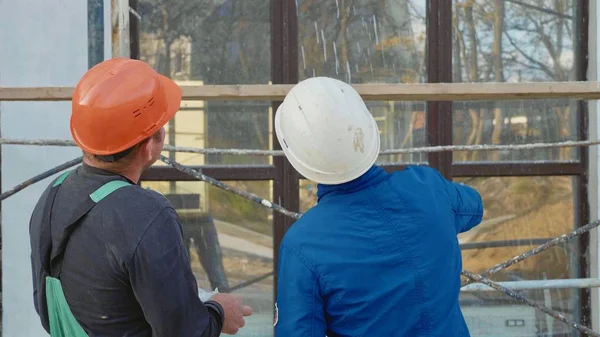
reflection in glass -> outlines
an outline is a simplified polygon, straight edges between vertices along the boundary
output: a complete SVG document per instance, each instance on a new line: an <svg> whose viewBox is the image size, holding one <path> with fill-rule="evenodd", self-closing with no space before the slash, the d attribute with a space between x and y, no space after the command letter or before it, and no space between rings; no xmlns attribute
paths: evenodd
<svg viewBox="0 0 600 337"><path fill-rule="evenodd" d="M224 84L268 84L271 78L270 13L270 0L235 0L219 1L197 0L139 0L138 11L143 19L140 23L140 58L153 66L158 71L173 79L181 86ZM271 117L270 102L227 101L212 101L183 101L181 110L167 126L166 143L178 146L209 148L242 148L268 150L272 148L270 123ZM179 153L171 158L192 165L234 165L238 164L253 165L270 163L269 157L230 156L214 155L188 155Z"/></svg>
<svg viewBox="0 0 600 337"><path fill-rule="evenodd" d="M298 34L299 74L300 80L316 76L327 76L351 83L385 82L390 83L413 83L425 81L425 0L376 1L372 0L359 1L329 0L298 0Z"/></svg>
<svg viewBox="0 0 600 337"><path fill-rule="evenodd" d="M454 8L453 55L455 82L481 82L562 81L573 80L575 75L576 45L576 8L580 1L550 1L538 2L534 5L529 5L519 1L476 0L455 2Z"/></svg>
<svg viewBox="0 0 600 337"><path fill-rule="evenodd" d="M350 83L416 83L425 81L425 0L376 1L372 0L360 1L298 0L298 48L299 76L300 80L316 76L328 76ZM367 105L377 121L381 135L381 150L426 146L425 103L419 102L368 101ZM379 156L378 163L426 162L426 154Z"/></svg>
<svg viewBox="0 0 600 337"><path fill-rule="evenodd" d="M524 2L479 0L455 2L453 16L453 82L525 82L548 81L572 81L576 79L578 52L576 42L578 32L577 7L580 1L550 1L528 4ZM515 144L537 142L555 142L577 139L577 101L565 100L538 100L507 102L455 102L453 111L454 129L454 144L468 145L481 144ZM542 160L565 161L576 160L578 155L576 149L563 150L472 153L454 152L454 161L523 161Z"/></svg>
<svg viewBox="0 0 600 337"><path fill-rule="evenodd" d="M478 273L498 263L502 262L539 245L527 243L528 239L549 239L574 230L574 212L573 177L560 177L507 177L461 178L455 180L476 188L482 196L485 208L484 219L481 224L470 231L459 235L459 240L463 248L463 269ZM485 292L483 293L461 293L461 304L473 336L503 336L508 332L512 336L536 336L531 329L538 329L543 333L552 332L557 335L572 332L566 325L529 307L520 305L505 295L497 292ZM492 276L494 281L510 281L578 278L578 261L577 240L575 239L527 259ZM528 290L519 293L543 305L546 305L577 320L579 307L578 290L566 289ZM521 246L472 249L474 243L505 243L513 240L521 240ZM526 328L509 330L504 321L522 319L526 321Z"/></svg>
<svg viewBox="0 0 600 337"><path fill-rule="evenodd" d="M498 101L494 102L455 102L453 114L453 132L454 144L466 145L487 144L523 144L573 141L578 139L577 130L577 102L573 100L562 99L557 100ZM457 151L452 154L454 162L501 161L573 161L578 159L578 148L563 148L503 151Z"/></svg>
<svg viewBox="0 0 600 337"><path fill-rule="evenodd" d="M269 273L273 270L273 252L272 219L271 213L265 208L231 193L226 192L202 182L175 182L175 192L171 191L170 182L143 182L142 187L148 187L163 194L172 204L177 211L182 225L184 243L189 250L192 269L200 287L207 290L218 286L221 291ZM273 278L269 277L234 292L242 295L244 299L254 310L254 315L246 319L247 324L237 335L242 336L273 336ZM272 185L270 181L229 181L228 184L270 200Z"/></svg>
<svg viewBox="0 0 600 337"><path fill-rule="evenodd" d="M421 147L426 146L426 125L425 104L422 102L398 101L366 101L366 104L377 122L380 133L381 141L381 150ZM377 161L377 164L395 163L412 163L427 162L427 153L414 153L412 154L400 154L380 156Z"/></svg>

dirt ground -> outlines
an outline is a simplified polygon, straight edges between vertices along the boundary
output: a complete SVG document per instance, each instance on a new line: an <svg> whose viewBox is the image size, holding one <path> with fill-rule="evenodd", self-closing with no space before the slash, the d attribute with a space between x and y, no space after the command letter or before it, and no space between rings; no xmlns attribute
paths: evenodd
<svg viewBox="0 0 600 337"><path fill-rule="evenodd" d="M567 177L512 177L508 178L496 178L474 179L465 182L474 187L481 193L484 200L485 212L484 221L509 215L513 217L490 226L476 227L470 234L469 241L474 242L544 238L552 238L574 230L574 206L571 178ZM547 278L569 278L572 266L569 258L577 255L576 247L577 239L573 239L570 243L556 247L526 260L507 269L520 274L526 279L542 279L545 273ZM470 250L463 251L463 260L464 268L476 272L482 271L498 263L511 258L536 246L527 246Z"/></svg>

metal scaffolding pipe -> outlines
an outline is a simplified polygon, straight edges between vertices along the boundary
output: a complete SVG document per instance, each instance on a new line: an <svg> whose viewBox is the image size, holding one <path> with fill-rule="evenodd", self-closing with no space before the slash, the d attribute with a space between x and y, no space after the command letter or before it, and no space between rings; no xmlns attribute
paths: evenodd
<svg viewBox="0 0 600 337"><path fill-rule="evenodd" d="M511 290L529 290L552 289L569 289L592 288L600 287L600 279L592 278L584 278L582 279L566 279L544 280L511 281L507 282L496 282L500 285ZM461 292L484 292L499 291L481 283L472 283L461 288Z"/></svg>

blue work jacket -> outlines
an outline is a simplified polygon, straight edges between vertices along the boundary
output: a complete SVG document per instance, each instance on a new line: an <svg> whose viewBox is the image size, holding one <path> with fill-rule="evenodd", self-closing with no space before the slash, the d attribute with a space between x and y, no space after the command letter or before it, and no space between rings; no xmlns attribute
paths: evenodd
<svg viewBox="0 0 600 337"><path fill-rule="evenodd" d="M445 180L437 170L428 167L414 166L389 174L375 165L359 179L340 185L318 185L318 204L302 216L286 233L280 247L278 267L278 285L275 328L277 337L360 337L421 337L468 337L469 333L459 305L461 254L457 234L467 231L480 223L483 213L483 204L479 193L471 187Z"/></svg>

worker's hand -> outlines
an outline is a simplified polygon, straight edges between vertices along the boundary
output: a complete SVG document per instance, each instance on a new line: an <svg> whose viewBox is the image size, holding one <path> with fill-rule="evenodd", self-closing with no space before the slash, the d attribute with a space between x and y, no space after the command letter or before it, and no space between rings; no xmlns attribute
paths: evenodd
<svg viewBox="0 0 600 337"><path fill-rule="evenodd" d="M217 302L223 307L225 315L224 320L224 324L222 329L222 333L233 335L237 333L245 324L244 316L248 316L252 315L252 308L243 304L241 296L237 295L221 293L216 293L210 300Z"/></svg>

